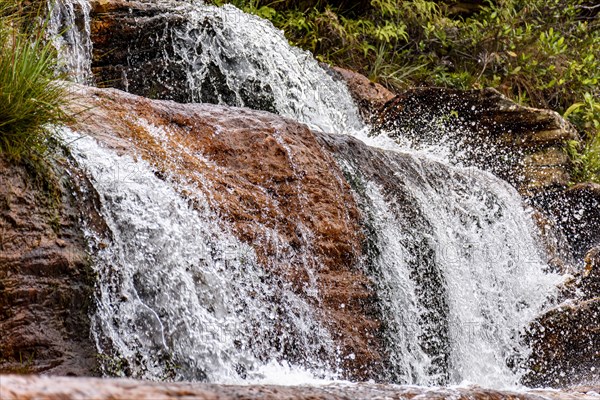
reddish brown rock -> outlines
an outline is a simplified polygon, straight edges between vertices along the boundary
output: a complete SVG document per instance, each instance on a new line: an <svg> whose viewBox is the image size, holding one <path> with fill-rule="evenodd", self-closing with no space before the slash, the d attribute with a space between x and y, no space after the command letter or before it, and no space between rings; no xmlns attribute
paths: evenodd
<svg viewBox="0 0 600 400"><path fill-rule="evenodd" d="M63 399L80 400L129 400L133 399L146 400L188 399L209 400L224 400L228 399L247 400L310 400L373 399L406 400L412 399L463 400L596 400L600 387L583 387L571 389L567 391L533 390L516 391L484 389L476 386L448 388L428 388L412 386L402 386L367 384L331 384L316 386L295 386L249 385L240 386L188 383L164 383L118 379L68 378L0 375L0 397L4 400L59 400Z"/></svg>
<svg viewBox="0 0 600 400"><path fill-rule="evenodd" d="M414 88L402 92L381 111L377 128L389 131L394 135L410 140L417 145L437 144L441 141L446 142L454 152L452 156L457 160L476 165L492 172L516 186L523 195L532 195L549 189L565 187L570 180L570 167L568 158L563 148L566 141L579 139L576 130L555 112L519 106L493 89L463 91L439 88Z"/></svg>
<svg viewBox="0 0 600 400"><path fill-rule="evenodd" d="M141 156L155 168L159 176L170 176L205 194L214 210L233 227L240 240L253 246L263 265L276 276L293 285L294 291L306 299L321 315L340 347L344 369L351 378L362 379L376 376L380 372L381 350L378 334L380 325L373 305L376 301L372 283L361 271L362 243L360 216L349 187L331 155L321 148L313 133L304 125L268 113L203 104L182 104L166 101L154 101L115 90L80 87L76 109L81 112L73 128L84 134L88 134L120 151ZM316 297L307 295L314 279L319 293ZM158 130L162 140L151 133Z"/></svg>
<svg viewBox="0 0 600 400"><path fill-rule="evenodd" d="M356 72L344 68L334 67L332 70L346 83L349 90L360 111L363 118L367 121L375 114L389 101L396 95L378 83L371 82L368 78Z"/></svg>
<svg viewBox="0 0 600 400"><path fill-rule="evenodd" d="M80 222L81 212L92 205L79 204L75 195L78 189L77 172L63 159L48 164L44 162L16 164L0 157L0 372L28 373L41 372L56 374L94 375L96 364L94 348L90 336L88 313L92 303L92 287L91 270Z"/></svg>

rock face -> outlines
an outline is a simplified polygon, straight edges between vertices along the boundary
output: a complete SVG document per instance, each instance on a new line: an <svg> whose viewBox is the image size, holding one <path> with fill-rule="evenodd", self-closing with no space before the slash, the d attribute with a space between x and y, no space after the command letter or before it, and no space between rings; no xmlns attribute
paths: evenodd
<svg viewBox="0 0 600 400"><path fill-rule="evenodd" d="M484 389L477 387L467 387L447 389L367 384L350 385L334 384L319 386L288 386L254 385L237 386L181 383L159 383L119 379L115 380L22 376L0 375L0 397L4 400L23 400L27 399L50 400L68 399L77 400L87 400L91 399L102 400L126 400L135 399L146 400L191 399L206 400L229 399L299 400L375 399L406 400L410 399L495 400L593 400L597 398L600 387L580 387L566 392L539 390L520 391L516 392Z"/></svg>
<svg viewBox="0 0 600 400"><path fill-rule="evenodd" d="M169 38L162 36L167 26L173 27L185 22L174 13L170 13L167 5L158 2L114 0L106 1L94 0L90 2L92 7L91 20L92 39L94 52L93 71L98 86L110 86L148 97L168 99L184 102L191 101L185 86L185 72L175 63L168 63L169 56L173 56Z"/></svg>
<svg viewBox="0 0 600 400"><path fill-rule="evenodd" d="M532 347L531 370L524 379L525 384L538 387L543 386L562 387L597 381L600 364L600 296L587 300L569 301L543 315L532 326Z"/></svg>
<svg viewBox="0 0 600 400"><path fill-rule="evenodd" d="M586 255L584 272L571 283L574 300L568 300L538 318L531 326L530 338L532 349L530 364L531 370L525 377L525 383L529 385L562 387L597 381L598 374L600 370L600 248L591 249Z"/></svg>
<svg viewBox="0 0 600 400"><path fill-rule="evenodd" d="M453 158L487 169L516 186L522 194L532 195L541 191L566 186L570 180L568 158L563 149L565 140L576 140L579 136L571 125L554 112L523 107L512 102L493 89L464 91L436 88L414 88L400 93L382 109L376 129L390 130L394 136L409 140L415 145L435 145L442 141L450 144L454 151Z"/></svg>
<svg viewBox="0 0 600 400"><path fill-rule="evenodd" d="M353 98L360 110L362 118L368 123L386 103L394 98L395 94L391 92L380 84L372 82L364 76L358 73L343 68L335 67L330 71L345 82Z"/></svg>
<svg viewBox="0 0 600 400"><path fill-rule="evenodd" d="M85 181L78 181L75 170L64 158L51 164L15 164L0 157L0 372L33 373L45 373L69 375L94 375L96 363L94 349L90 337L88 314L92 301L92 279L86 244L81 228L80 218L83 211L93 215L93 205L78 203L76 196Z"/></svg>
<svg viewBox="0 0 600 400"><path fill-rule="evenodd" d="M551 216L566 235L574 256L581 261L588 250L600 244L600 185L592 183L584 183L575 185L564 191L541 193L533 199L534 204Z"/></svg>
<svg viewBox="0 0 600 400"><path fill-rule="evenodd" d="M289 283L295 291L319 311L339 347L343 366L349 378L364 379L377 376L381 367L381 344L378 338L380 325L377 315L375 294L372 283L361 270L363 238L359 212L348 185L332 157L321 148L314 135L306 126L268 113L203 104L181 104L165 101L154 101L115 90L80 87L79 99L75 111L82 111L73 128L82 134L88 134L118 151L140 156L152 165L160 176L169 176L186 184L187 190L197 190L205 194L214 210L232 226L238 238L253 247L261 262L270 273ZM319 296L310 296L307 291L314 281L317 285ZM290 348L289 359L302 358ZM162 132L160 141L152 132L158 129Z"/></svg>
<svg viewBox="0 0 600 400"><path fill-rule="evenodd" d="M588 298L600 297L600 247L597 247L590 250L586 255L584 260L585 264L584 270L580 285L584 296Z"/></svg>

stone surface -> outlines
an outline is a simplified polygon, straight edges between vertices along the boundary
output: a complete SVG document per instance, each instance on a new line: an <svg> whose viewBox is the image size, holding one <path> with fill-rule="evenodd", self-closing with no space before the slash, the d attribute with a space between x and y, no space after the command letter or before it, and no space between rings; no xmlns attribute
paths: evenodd
<svg viewBox="0 0 600 400"><path fill-rule="evenodd" d="M543 386L562 387L581 384L598 382L600 372L600 297L595 297L588 300L569 300L538 318L532 325L529 339L532 347L530 362L531 371L524 376L524 384L537 387Z"/></svg>
<svg viewBox="0 0 600 400"><path fill-rule="evenodd" d="M176 49L182 46L191 46L186 52L202 53L202 47L209 45L203 41L183 37L177 31L185 31L185 27L194 17L188 13L175 11L177 7L183 7L190 2L170 0L157 1L149 0L130 1L122 0L92 0L91 5L91 38L93 45L92 70L97 86L115 88L153 99L173 100L184 103L201 102L218 104L223 103L273 112L276 111L271 87L253 78L249 77L240 84L239 90L233 91L227 83L226 72L216 63L208 60L203 82L190 85L186 56ZM226 12L220 18L230 18ZM198 86L197 90L193 89L194 85Z"/></svg>
<svg viewBox="0 0 600 400"><path fill-rule="evenodd" d="M93 71L97 85L113 87L149 97L170 99L184 102L192 100L186 94L184 71L174 63L169 63L165 57L172 56L172 49L163 33L167 26L177 26L184 23L180 16L169 11L168 5L150 1L104 0L91 0L91 37L93 44Z"/></svg>
<svg viewBox="0 0 600 400"><path fill-rule="evenodd" d="M186 184L186 190L197 190L205 194L214 210L232 227L240 240L252 246L265 268L288 284L318 311L340 349L342 364L350 379L365 379L377 376L381 367L380 323L377 317L376 296L372 283L361 270L363 240L359 212L348 185L332 156L322 148L312 132L304 125L264 112L202 104L182 104L166 101L155 101L111 89L97 89L80 86L74 111L81 112L73 128L82 134L88 134L118 151L142 157L154 167L158 176L169 176ZM314 280L319 291L317 297L309 294ZM301 359L302 354L296 354L290 349L288 360Z"/></svg>
<svg viewBox="0 0 600 400"><path fill-rule="evenodd" d="M571 253L571 248L567 239L562 230L553 218L547 216L545 213L535 209L532 216L537 228L538 238L538 242L545 251L545 261L549 267L549 271L565 274L569 273L572 274L577 272L576 262Z"/></svg>
<svg viewBox="0 0 600 400"><path fill-rule="evenodd" d="M568 240L573 254L577 260L582 260L588 250L600 244L600 185L592 183L581 183L562 191L541 193L533 199L534 204L552 218L564 233Z"/></svg>
<svg viewBox="0 0 600 400"><path fill-rule="evenodd" d="M585 298L600 298L600 247L595 247L587 253L584 259L585 264L579 286Z"/></svg>
<svg viewBox="0 0 600 400"><path fill-rule="evenodd" d="M394 98L396 95L378 83L371 82L368 78L356 72L343 68L335 67L331 69L335 75L337 77L345 82L354 100L359 108L361 115L366 122L370 121L373 115L375 115L386 103Z"/></svg>
<svg viewBox="0 0 600 400"><path fill-rule="evenodd" d="M128 400L135 399L144 400L183 399L214 400L236 399L241 400L259 399L268 400L302 400L380 399L399 400L410 399L471 400L596 400L600 391L600 387L578 387L564 392L548 390L526 390L518 391L485 389L480 387L426 388L414 386L403 386L364 384L331 384L315 386L298 386L246 385L242 386L182 383L163 383L116 379L69 378L0 375L0 397L4 400L60 400L64 399L79 400Z"/></svg>
<svg viewBox="0 0 600 400"><path fill-rule="evenodd" d="M64 158L52 161L52 165L41 163L35 165L10 162L0 156L0 372L69 374L74 375L94 375L96 366L95 353L90 337L88 310L92 303L91 291L93 286L85 239L81 230L80 218L82 212L93 215L93 205L78 203L77 193L86 182L77 179L77 172Z"/></svg>
<svg viewBox="0 0 600 400"><path fill-rule="evenodd" d="M509 100L494 89L464 91L438 88L414 88L402 92L381 111L376 128L391 131L392 135L411 141L415 145L435 145L444 140L452 149L451 158L487 169L516 186L522 194L531 195L550 189L565 187L570 179L570 167L563 149L565 140L578 140L578 134L572 126L553 111L536 109L520 106Z"/></svg>

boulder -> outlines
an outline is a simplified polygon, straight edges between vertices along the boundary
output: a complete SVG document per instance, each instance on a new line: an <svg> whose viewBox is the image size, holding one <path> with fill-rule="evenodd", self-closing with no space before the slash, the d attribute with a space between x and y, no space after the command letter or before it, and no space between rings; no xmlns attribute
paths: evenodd
<svg viewBox="0 0 600 400"><path fill-rule="evenodd" d="M294 121L264 112L205 104L189 104L152 100L112 89L99 89L79 86L72 112L80 113L71 128L81 133L89 135L117 151L142 157L154 168L158 176L169 176L185 185L186 190L180 188L182 196L189 197L189 190L196 190L207 198L210 206L233 230L239 240L253 247L263 267L308 302L329 329L339 351L340 362L348 378L362 380L376 377L381 371L382 349L376 294L371 281L361 270L363 241L360 216L350 188L332 156L322 148L312 132L305 126ZM296 354L290 348L286 358L292 362L302 360L303 354ZM309 290L316 283L318 295ZM159 140L155 132L162 132Z"/></svg>
<svg viewBox="0 0 600 400"><path fill-rule="evenodd" d="M600 368L600 297L595 297L588 300L569 300L545 313L532 324L528 337L532 350L529 362L530 370L524 377L523 381L526 385L534 387L546 386L557 387L565 387L583 384L597 381Z"/></svg>
<svg viewBox="0 0 600 400"><path fill-rule="evenodd" d="M83 214L94 215L94 205L80 202L79 195L83 189L90 193L85 181L64 155L49 162L30 162L16 163L0 156L0 373L42 373L66 375L97 375L95 353L90 334L89 312L93 306L92 293L94 282L86 243L80 221Z"/></svg>
<svg viewBox="0 0 600 400"><path fill-rule="evenodd" d="M443 88L413 88L401 92L381 110L375 129L390 132L392 137L412 142L413 146L434 146L444 141L451 149L451 159L483 168L512 183L522 194L530 196L543 191L564 187L569 183L570 175L569 159L564 149L565 141L579 139L576 130L555 112L520 106L493 89L463 91Z"/></svg>
<svg viewBox="0 0 600 400"><path fill-rule="evenodd" d="M548 216L543 212L535 209L532 215L537 231L537 237L540 247L545 250L544 252L546 264L550 267L550 271L562 274L572 274L577 272L576 262L572 254L570 245L566 236L556 221L552 217Z"/></svg>
<svg viewBox="0 0 600 400"><path fill-rule="evenodd" d="M343 68L335 67L329 69L337 78L343 80L346 84L354 100L359 108L362 117L366 122L370 122L371 118L378 113L381 108L389 101L395 97L393 93L381 85L371 81L366 77L356 72Z"/></svg>
<svg viewBox="0 0 600 400"><path fill-rule="evenodd" d="M561 191L541 193L531 199L535 205L554 220L558 226L565 234L576 260L582 260L586 253L593 247L600 245L600 185L593 183L581 183Z"/></svg>

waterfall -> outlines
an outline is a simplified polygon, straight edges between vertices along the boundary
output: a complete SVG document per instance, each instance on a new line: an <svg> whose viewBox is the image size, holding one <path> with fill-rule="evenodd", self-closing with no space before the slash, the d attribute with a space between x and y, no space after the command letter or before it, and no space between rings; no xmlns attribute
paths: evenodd
<svg viewBox="0 0 600 400"><path fill-rule="evenodd" d="M285 363L284 348L289 347L304 355L303 366L312 368L309 376L332 376L323 370L329 363L318 354L334 358L336 353L327 330L314 319L312 309L290 290L275 282L259 265L252 249L238 240L219 223L219 217L208 209L205 199L195 191L194 203L205 206L192 208L175 189L176 183L159 179L147 163L133 160L130 156L120 156L88 137L82 136L65 128L62 137L71 143L72 155L88 176L100 198L101 213L107 225L107 232L99 232L88 226L86 234L94 250L94 268L97 275L97 310L92 320L92 329L105 374L150 379L169 379L218 382L239 382L243 379L260 379L282 361L292 373L300 370ZM281 299L278 303L272 302L274 297ZM280 326L283 319L288 327Z"/></svg>
<svg viewBox="0 0 600 400"><path fill-rule="evenodd" d="M255 108L278 113L323 131L342 133L363 128L359 116L345 85L326 74L309 52L290 46L282 32L274 28L270 22L245 13L230 5L219 7L204 5L183 6L180 10L186 17L183 26L173 28L173 60L166 60L184 67L189 100Z"/></svg>
<svg viewBox="0 0 600 400"><path fill-rule="evenodd" d="M548 273L533 239L532 221L517 192L506 183L478 169L454 167L421 155L370 148L347 136L321 135L344 171L362 211L371 252L364 268L377 284L385 326L390 378L395 382L427 385L473 383L489 386L516 385L521 373L518 366L529 350L519 341L519 334L552 297L560 277ZM236 239L209 209L192 209L174 188L175 182L157 179L149 164L116 154L87 137L73 141L74 158L85 168L101 198L102 212L111 232L108 238L90 229L88 235L95 248L95 267L98 274L98 310L94 318L94 334L108 373L150 378L203 379L216 382L253 378L274 361L285 361L285 355L272 347L276 313L268 299L278 286L268 281L252 250ZM229 6L217 7L194 3L170 1L162 12L182 15L184 20L164 33L171 49L163 53L165 63L182 68L186 100L265 109L307 124L315 130L353 135L378 146L368 138L346 87L332 78L308 53L289 46L283 34L266 21ZM53 12L53 26L70 26L72 30L56 39L72 71L85 81L89 79L89 19L73 18L77 3L86 16L86 1L60 2ZM309 305L291 293L284 293L285 307L291 325L287 337L307 355L301 364L319 375L317 366L330 367L316 349L298 339L308 334L323 343L329 357L336 356L328 331L313 318Z"/></svg>
<svg viewBox="0 0 600 400"><path fill-rule="evenodd" d="M558 275L548 274L534 239L532 219L523 208L521 197L510 185L488 173L474 168L453 167L422 156L358 146L350 140L334 136L325 136L326 142L337 157L354 189L366 219L372 250L372 274L377 280L388 327L387 337L390 350L395 381L428 385L468 382L495 387L516 385L521 374L518 363L528 356L528 350L519 340L520 331L541 311L561 280Z"/></svg>
<svg viewBox="0 0 600 400"><path fill-rule="evenodd" d="M91 8L88 0L48 0L48 8L50 12L48 23L48 34L59 54L59 60L63 63L60 68L75 81L81 83L91 83L93 80L91 71L92 49L90 21L90 12Z"/></svg>

